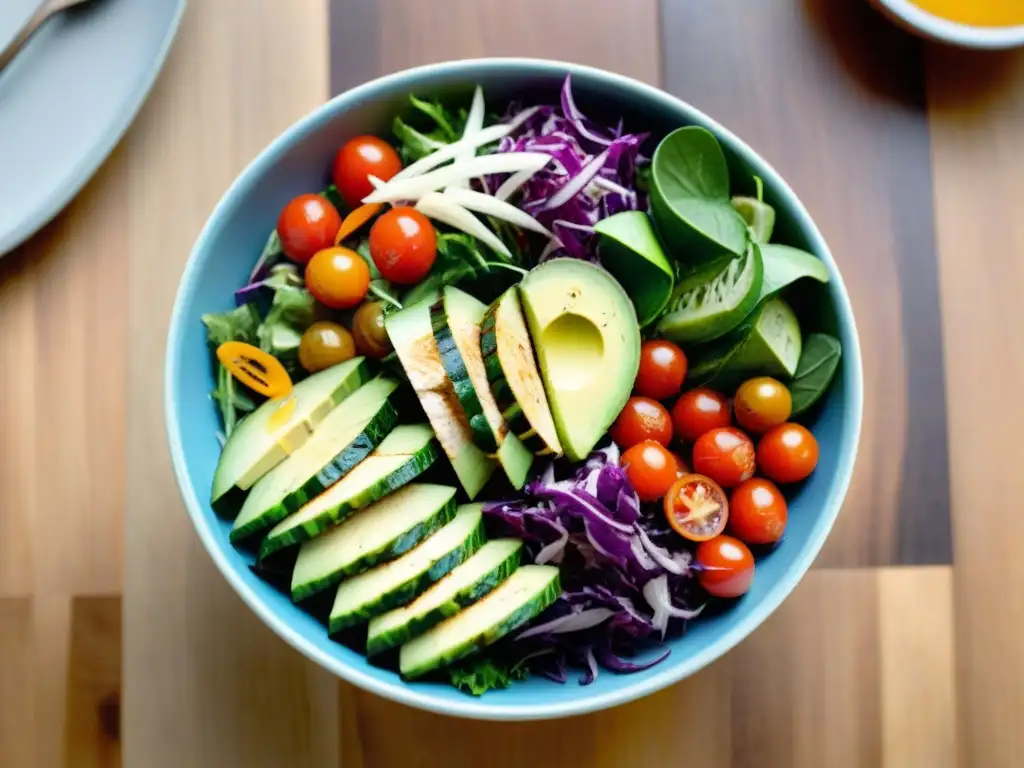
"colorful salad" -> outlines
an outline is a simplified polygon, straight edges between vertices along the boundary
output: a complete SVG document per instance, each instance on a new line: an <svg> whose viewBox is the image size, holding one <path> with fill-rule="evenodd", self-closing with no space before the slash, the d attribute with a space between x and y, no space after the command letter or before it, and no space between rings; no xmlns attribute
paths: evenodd
<svg viewBox="0 0 1024 768"><path fill-rule="evenodd" d="M204 316L215 364L215 400L223 417L222 451L210 496L215 511L234 521L229 540L257 557L254 570L323 622L331 636L411 679L444 679L474 695L535 673L565 683L572 667L584 686L605 672L629 673L656 665L670 654L664 643L715 602L723 609L751 589L757 563L785 538L788 494L815 470L819 448L805 422L829 387L840 363L840 343L828 333L827 270L813 254L771 242L776 212L763 198L761 181L731 169L714 135L699 127L682 127L659 139L591 119L578 108L567 76L558 104L489 110L479 87L466 106L411 97L388 137L351 137L336 153L327 189L288 201L232 310Z"/></svg>

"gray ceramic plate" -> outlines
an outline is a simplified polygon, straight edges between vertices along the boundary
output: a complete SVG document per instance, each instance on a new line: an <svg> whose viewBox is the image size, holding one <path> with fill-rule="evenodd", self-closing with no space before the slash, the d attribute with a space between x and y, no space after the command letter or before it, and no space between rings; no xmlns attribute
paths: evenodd
<svg viewBox="0 0 1024 768"><path fill-rule="evenodd" d="M153 84L167 54L185 6L185 0L97 0L93 4L58 15L45 24L0 77L0 255L12 250L54 217L86 183L126 131ZM35 8L38 0L0 0L0 46L7 44Z"/></svg>

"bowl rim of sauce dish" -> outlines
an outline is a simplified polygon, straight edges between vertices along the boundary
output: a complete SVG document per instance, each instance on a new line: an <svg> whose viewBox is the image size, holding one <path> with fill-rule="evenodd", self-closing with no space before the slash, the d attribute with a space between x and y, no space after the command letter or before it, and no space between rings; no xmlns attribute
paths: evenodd
<svg viewBox="0 0 1024 768"><path fill-rule="evenodd" d="M921 7L910 0L872 0L873 4L898 24L909 30L932 40L956 46L975 49L998 50L1024 46L1024 24L1005 26L982 26L966 24L941 17Z"/></svg>

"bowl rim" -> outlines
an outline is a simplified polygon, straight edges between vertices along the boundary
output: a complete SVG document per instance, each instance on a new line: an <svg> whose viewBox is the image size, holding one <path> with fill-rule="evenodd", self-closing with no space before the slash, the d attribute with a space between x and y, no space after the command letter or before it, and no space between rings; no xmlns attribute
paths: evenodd
<svg viewBox="0 0 1024 768"><path fill-rule="evenodd" d="M316 664L362 689L409 706L446 715L487 720L515 721L549 719L592 713L642 698L692 675L733 648L771 615L802 579L825 542L849 488L861 435L863 407L863 377L859 340L848 293L827 244L798 197L771 166L738 137L691 104L639 80L588 65L528 57L458 59L411 68L376 78L335 96L291 125L252 160L225 192L205 224L191 252L178 287L171 317L164 369L165 425L176 481L197 533L221 574L255 614L279 636ZM463 701L440 701L403 681L380 681L360 669L318 650L259 598L220 551L195 487L189 480L182 442L174 384L179 372L175 351L181 347L185 327L184 308L194 288L200 254L207 250L220 221L233 206L242 189L263 175L280 154L327 118L381 90L395 86L412 77L430 75L476 77L482 71L522 68L538 74L583 74L615 87L629 90L642 100L658 102L667 110L684 112L728 143L747 162L763 169L765 180L783 193L794 217L807 234L812 250L823 259L829 271L837 315L846 318L850 349L844 349L844 364L852 373L847 412L853 416L853 427L840 446L841 454L851 457L833 478L832 495L811 532L807 547L796 557L781 580L758 603L747 618L730 626L709 649L664 667L660 673L597 695L584 695L566 702L510 707L468 697Z"/></svg>
<svg viewBox="0 0 1024 768"><path fill-rule="evenodd" d="M986 27L961 23L946 19L928 11L908 0L873 0L876 4L898 22L931 39L953 45L972 49L995 50L1011 48L1024 45L1024 24L998 27Z"/></svg>

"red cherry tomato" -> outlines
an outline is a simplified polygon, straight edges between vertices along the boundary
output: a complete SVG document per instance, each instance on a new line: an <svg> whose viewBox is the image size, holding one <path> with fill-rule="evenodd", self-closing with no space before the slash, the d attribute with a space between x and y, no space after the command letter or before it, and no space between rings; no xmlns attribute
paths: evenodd
<svg viewBox="0 0 1024 768"><path fill-rule="evenodd" d="M361 205L361 200L375 189L367 177L372 175L386 182L399 172L402 167L400 158L392 146L377 137L367 135L353 138L343 145L336 154L332 170L333 181L348 206L354 209Z"/></svg>
<svg viewBox="0 0 1024 768"><path fill-rule="evenodd" d="M813 434L803 426L793 423L786 423L772 429L761 438L757 451L757 462L765 476L779 483L792 483L802 481L811 474L817 464L819 453L819 446Z"/></svg>
<svg viewBox="0 0 1024 768"><path fill-rule="evenodd" d="M703 588L712 596L724 598L734 598L744 595L749 589L754 578L755 566L753 557L749 549L742 541L727 535L721 535L699 544L696 551L695 560L699 568L698 579Z"/></svg>
<svg viewBox="0 0 1024 768"><path fill-rule="evenodd" d="M742 483L733 491L730 501L730 512L728 527L730 534L749 544L771 544L780 540L785 530L788 515L786 500L776 486L771 482L761 478L751 478Z"/></svg>
<svg viewBox="0 0 1024 768"><path fill-rule="evenodd" d="M666 518L672 528L683 537L693 541L705 541L722 533L729 518L729 505L725 493L719 485L709 478L696 474L684 474L673 485L665 496L663 505Z"/></svg>
<svg viewBox="0 0 1024 768"><path fill-rule="evenodd" d="M753 476L755 468L755 451L753 443L747 435L738 429L729 427L711 429L696 440L693 450L693 466L695 472L706 475L725 487L729 488L734 487Z"/></svg>
<svg viewBox="0 0 1024 768"><path fill-rule="evenodd" d="M657 401L647 397L633 396L628 401L609 431L613 439L621 448L626 449L646 440L653 440L666 447L672 439L672 423L668 410Z"/></svg>
<svg viewBox="0 0 1024 768"><path fill-rule="evenodd" d="M788 388L774 378L764 376L750 379L743 383L736 391L733 406L736 419L740 426L751 432L763 433L772 428L787 421L791 413L792 401Z"/></svg>
<svg viewBox="0 0 1024 768"><path fill-rule="evenodd" d="M681 440L692 442L711 429L730 426L731 416L728 400L722 395L707 388L697 388L684 393L673 406L672 413L676 436Z"/></svg>
<svg viewBox="0 0 1024 768"><path fill-rule="evenodd" d="M680 474L680 467L677 457L660 444L650 440L635 445L623 453L621 461L627 477L640 499L644 501L657 501L667 493Z"/></svg>
<svg viewBox="0 0 1024 768"><path fill-rule="evenodd" d="M408 285L417 283L427 275L436 258L436 234L433 226L423 214L410 207L397 207L381 215L371 227L369 239L371 256L382 276L393 283Z"/></svg>
<svg viewBox="0 0 1024 768"><path fill-rule="evenodd" d="M663 340L649 340L642 343L639 368L635 383L635 390L638 394L657 400L663 400L677 395L680 391L687 372L687 359L683 351L673 343Z"/></svg>
<svg viewBox="0 0 1024 768"><path fill-rule="evenodd" d="M370 272L366 261L357 253L349 249L335 246L320 251L306 264L305 277L307 288L319 302L333 309L350 309L360 304L367 293L370 281Z"/></svg>
<svg viewBox="0 0 1024 768"><path fill-rule="evenodd" d="M277 224L277 231L281 241L283 251L292 261L302 264L306 263L319 251L334 245L334 239L341 225L341 218L337 210L327 199L315 194L304 194L296 197L285 206L280 215Z"/></svg>

